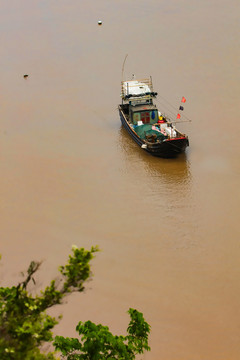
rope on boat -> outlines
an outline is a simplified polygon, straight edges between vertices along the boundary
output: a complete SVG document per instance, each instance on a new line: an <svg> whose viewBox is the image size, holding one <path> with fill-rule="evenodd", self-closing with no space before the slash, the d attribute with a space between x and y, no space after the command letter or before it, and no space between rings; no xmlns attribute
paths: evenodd
<svg viewBox="0 0 240 360"><path fill-rule="evenodd" d="M159 105L167 109L167 111L173 115L174 117L175 115L175 113L171 110L168 108L169 107L165 105L165 104L158 100L155 101L159 104L161 104Z"/></svg>
<svg viewBox="0 0 240 360"><path fill-rule="evenodd" d="M164 103L160 102L157 98L156 101L157 102L160 104L164 104L162 105L175 117L176 117L176 113L169 109L168 106L167 107ZM178 109L175 107L168 101L160 95L157 95L161 98L172 108L177 112L178 112ZM182 114L182 116L188 120L189 122L193 121L186 116L187 115ZM173 120L172 122L174 122Z"/></svg>

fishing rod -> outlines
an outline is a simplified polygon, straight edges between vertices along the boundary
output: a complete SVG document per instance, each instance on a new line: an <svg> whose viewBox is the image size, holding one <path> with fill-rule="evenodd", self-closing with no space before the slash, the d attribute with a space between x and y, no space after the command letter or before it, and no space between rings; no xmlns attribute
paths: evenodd
<svg viewBox="0 0 240 360"><path fill-rule="evenodd" d="M125 64L128 54L126 54L122 67L122 82L123 82L124 68Z"/></svg>

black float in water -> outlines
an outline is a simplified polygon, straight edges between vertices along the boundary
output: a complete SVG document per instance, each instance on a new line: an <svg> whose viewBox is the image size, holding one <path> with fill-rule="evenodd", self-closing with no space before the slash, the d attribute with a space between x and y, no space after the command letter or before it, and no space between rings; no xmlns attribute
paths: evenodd
<svg viewBox="0 0 240 360"><path fill-rule="evenodd" d="M22 77L27 78L29 76L26 74Z"/></svg>

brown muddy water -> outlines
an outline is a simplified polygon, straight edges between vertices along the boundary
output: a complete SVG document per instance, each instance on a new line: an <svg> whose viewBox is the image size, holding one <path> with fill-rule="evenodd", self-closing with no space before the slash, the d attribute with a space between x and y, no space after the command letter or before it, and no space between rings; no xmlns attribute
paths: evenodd
<svg viewBox="0 0 240 360"><path fill-rule="evenodd" d="M63 306L55 308L55 313L63 313L63 319L54 333L75 336L74 328L79 320L90 320L108 325L115 334L125 333L128 322L127 311L129 307L137 308L151 325L150 345L153 350L142 357L149 360L240 360L240 272L239 217L240 133L239 1L231 0L196 1L156 0L109 1L1 0L0 23L0 71L1 75L0 122L1 255L1 283L10 285L20 279L20 271L26 269L30 260L44 260L39 276L39 289L55 276L58 266L64 262L73 244L88 248L96 244L102 249L93 262L94 280L88 284L85 294L73 294ZM182 95L187 99L184 112L193 122L180 124L178 128L189 135L190 145L185 154L176 159L169 160L153 158L137 147L121 127L117 109L120 98L120 85L123 60L126 54L125 77L135 74L137 78L152 76L155 90L165 99L177 108ZM97 25L98 20L104 21L102 26Z"/></svg>

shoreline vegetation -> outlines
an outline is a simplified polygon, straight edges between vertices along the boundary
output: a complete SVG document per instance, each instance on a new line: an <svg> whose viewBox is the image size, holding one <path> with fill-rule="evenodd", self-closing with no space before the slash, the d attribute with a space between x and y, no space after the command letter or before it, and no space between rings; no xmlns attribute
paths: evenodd
<svg viewBox="0 0 240 360"><path fill-rule="evenodd" d="M0 287L0 360L59 360L59 351L62 359L72 360L83 359L119 359L134 360L137 354L142 354L145 350L150 351L148 344L148 338L150 331L150 325L143 319L143 314L134 309L129 309L130 320L126 336L120 335L114 335L110 332L108 327L101 324L96 325L90 321L78 323L76 329L81 339L58 336L54 338L52 330L59 322L62 316L54 317L47 314L48 309L58 304L62 304L64 298L71 293L84 291L86 282L92 278L90 263L100 249L96 246L88 250L72 245L72 251L65 265L59 267L59 276L57 280L52 280L48 286L38 294L34 296L27 290L30 283L36 285L34 276L41 266L41 262L31 261L22 281L17 286L7 287ZM42 346L47 343L53 343L56 351L45 353L41 351Z"/></svg>

